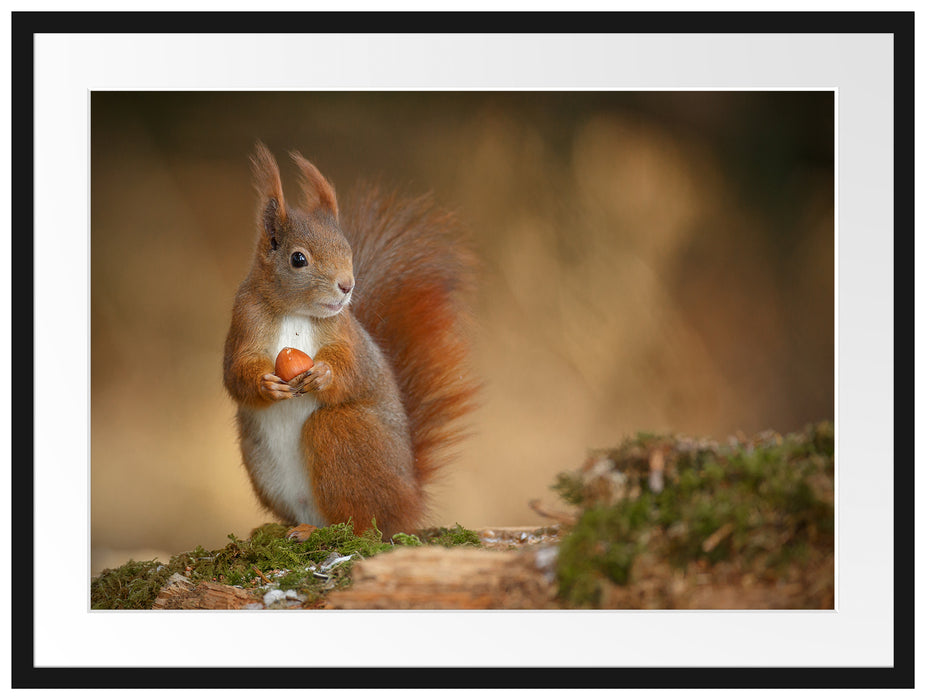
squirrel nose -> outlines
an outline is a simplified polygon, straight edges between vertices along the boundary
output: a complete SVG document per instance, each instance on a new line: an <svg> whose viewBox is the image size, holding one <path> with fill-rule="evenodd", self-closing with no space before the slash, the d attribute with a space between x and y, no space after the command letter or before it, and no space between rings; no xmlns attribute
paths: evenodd
<svg viewBox="0 0 926 700"><path fill-rule="evenodd" d="M337 281L337 285L341 292L346 295L351 291L354 285L354 280L351 278L345 278Z"/></svg>

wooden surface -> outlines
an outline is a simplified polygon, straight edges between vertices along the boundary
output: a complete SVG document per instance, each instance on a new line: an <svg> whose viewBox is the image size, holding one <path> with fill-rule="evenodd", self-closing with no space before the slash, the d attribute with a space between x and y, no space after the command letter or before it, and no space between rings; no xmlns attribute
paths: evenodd
<svg viewBox="0 0 926 700"><path fill-rule="evenodd" d="M347 589L330 593L327 607L345 609L534 609L551 607L555 591L552 576L548 576L534 551L489 551L463 548L417 547L398 549L355 564L351 572L352 585Z"/></svg>
<svg viewBox="0 0 926 700"><path fill-rule="evenodd" d="M352 564L350 587L329 593L322 607L342 609L540 609L552 607L556 589L553 575L554 545L559 536L558 527L486 528L477 531L485 548L468 546L449 548L438 546L404 547ZM264 590L244 589L215 582L194 582L179 574L174 574L163 587L153 605L153 609L234 609L264 607Z"/></svg>
<svg viewBox="0 0 926 700"><path fill-rule="evenodd" d="M189 579L179 574L173 574L162 588L153 604L151 609L239 609L259 602L261 598L258 592L247 590L213 582L202 582L195 584Z"/></svg>

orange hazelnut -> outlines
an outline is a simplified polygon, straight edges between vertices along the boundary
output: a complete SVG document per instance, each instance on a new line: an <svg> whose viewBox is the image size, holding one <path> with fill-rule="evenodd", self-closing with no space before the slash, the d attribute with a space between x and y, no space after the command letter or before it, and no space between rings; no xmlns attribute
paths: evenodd
<svg viewBox="0 0 926 700"><path fill-rule="evenodd" d="M281 350L276 359L275 364L275 374L284 381L288 382L298 375L312 368L315 363L310 356L300 350L290 347L286 347Z"/></svg>

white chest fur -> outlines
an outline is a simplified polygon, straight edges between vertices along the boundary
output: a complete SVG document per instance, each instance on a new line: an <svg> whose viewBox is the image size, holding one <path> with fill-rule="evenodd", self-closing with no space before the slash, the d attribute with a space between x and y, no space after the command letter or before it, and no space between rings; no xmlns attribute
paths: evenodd
<svg viewBox="0 0 926 700"><path fill-rule="evenodd" d="M269 347L274 358L283 347L291 347L299 349L313 357L317 351L317 341L315 337L315 329L313 320L306 316L292 316L282 317L275 343Z"/></svg>
<svg viewBox="0 0 926 700"><path fill-rule="evenodd" d="M277 402L266 408L254 411L251 417L260 437L252 443L253 454L249 456L253 474L270 500L277 504L299 523L324 525L315 505L303 444L303 425L318 405L312 394ZM282 320L276 337L268 349L274 359L283 347L297 348L313 357L318 350L314 327L310 317L290 316Z"/></svg>

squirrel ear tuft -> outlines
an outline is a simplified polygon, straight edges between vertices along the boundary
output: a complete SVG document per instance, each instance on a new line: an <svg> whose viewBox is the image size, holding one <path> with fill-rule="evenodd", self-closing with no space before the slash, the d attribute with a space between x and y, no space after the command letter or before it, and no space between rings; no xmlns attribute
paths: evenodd
<svg viewBox="0 0 926 700"><path fill-rule="evenodd" d="M277 201L275 198L270 198L264 202L259 213L259 220L264 232L270 239L272 249L276 250L278 244L276 238L280 235L282 224L285 219L285 212L281 210Z"/></svg>
<svg viewBox="0 0 926 700"><path fill-rule="evenodd" d="M250 158L254 186L260 196L259 215L260 222L269 235L274 235L286 218L286 210L278 164L267 146L258 140L255 145L255 152Z"/></svg>
<svg viewBox="0 0 926 700"><path fill-rule="evenodd" d="M334 188L330 183L321 173L318 168L306 159L298 151L294 151L289 154L297 166L301 175L300 182L306 202L307 208L310 212L320 208L328 209L337 221L338 215L338 207Z"/></svg>

